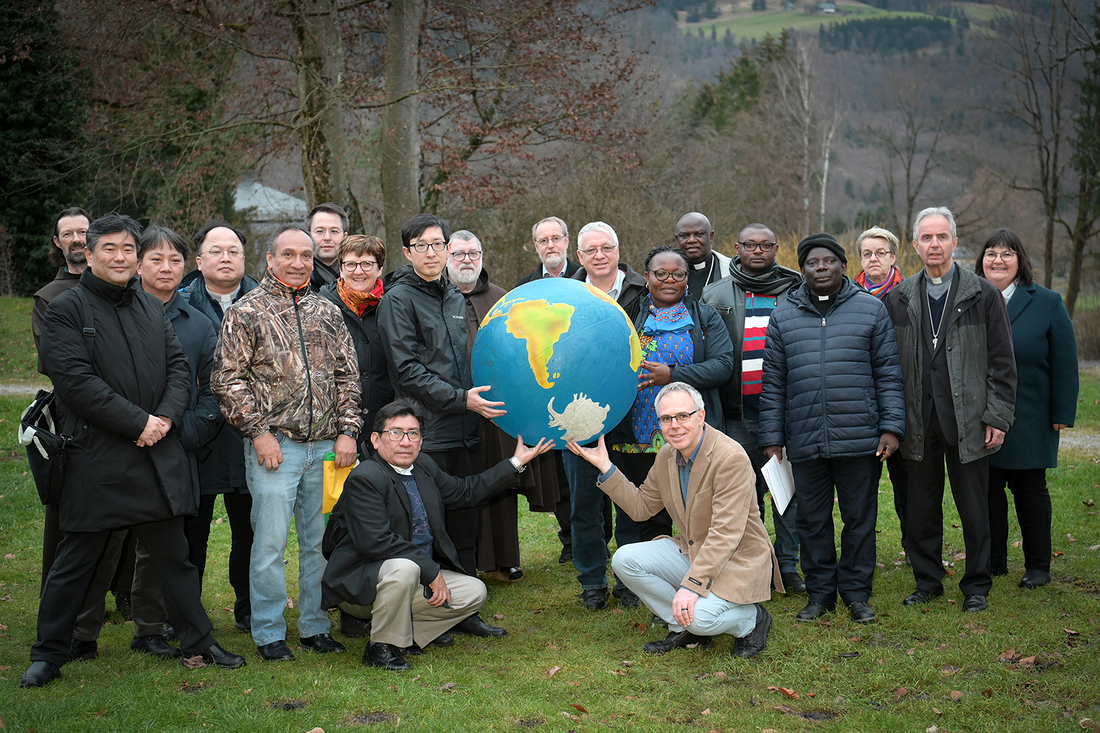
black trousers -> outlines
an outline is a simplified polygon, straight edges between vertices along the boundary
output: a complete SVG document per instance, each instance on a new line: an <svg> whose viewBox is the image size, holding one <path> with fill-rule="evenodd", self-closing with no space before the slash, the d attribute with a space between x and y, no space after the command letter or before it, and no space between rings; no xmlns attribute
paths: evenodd
<svg viewBox="0 0 1100 733"><path fill-rule="evenodd" d="M837 595L847 604L869 601L872 590L872 580L876 562L877 489L881 468L878 457L871 456L819 459L791 464L798 498L797 517L801 559L809 600L830 607L835 606ZM838 563L833 523L834 487L843 526L841 533L841 555Z"/></svg>
<svg viewBox="0 0 1100 733"><path fill-rule="evenodd" d="M1052 508L1046 480L1046 469L1035 469L1014 470L989 467L989 495L988 499L991 536L991 571L993 575L1007 575L1008 505L1005 486L1011 491L1021 532L1025 570L1041 570L1049 573L1052 550Z"/></svg>
<svg viewBox="0 0 1100 733"><path fill-rule="evenodd" d="M38 616L38 638L30 653L31 661L46 661L61 666L68 660L73 626L89 589L96 566L106 547L110 531L95 532L66 532L58 547L56 557L42 593ZM210 621L201 603L198 576L194 566L187 560L188 548L183 529L183 517L137 525L131 529L151 554L161 582L165 605L180 637L184 654L189 656L203 653L215 642Z"/></svg>
<svg viewBox="0 0 1100 733"><path fill-rule="evenodd" d="M907 464L900 451L896 451L887 458L886 464L893 489L893 500L895 511L898 517L902 536L902 547L905 548L906 512L907 508L909 480Z"/></svg>
<svg viewBox="0 0 1100 733"><path fill-rule="evenodd" d="M252 497L248 492L229 492L222 495L231 530L231 544L228 566L229 579L235 594L234 615L236 621L242 622L251 615L249 588L249 566L253 535L251 520ZM189 547L189 560L197 568L201 590L206 563L211 521L218 495L201 495L198 516L188 516L184 518L184 529Z"/></svg>
<svg viewBox="0 0 1100 733"><path fill-rule="evenodd" d="M481 529L481 506L463 509L446 509L445 516L448 535L452 540L461 562L468 575L476 576L477 569L477 550ZM438 465L441 470L459 478L466 478L476 473L481 457L466 447L433 451L425 451Z"/></svg>
<svg viewBox="0 0 1100 733"><path fill-rule="evenodd" d="M934 414L925 434L924 461L908 461L909 487L906 522L906 552L911 561L917 588L933 593L942 592L942 578L946 575L942 562L944 466L946 462L952 493L962 524L966 556L966 570L958 586L964 595L987 595L992 586L990 571L991 543L988 497L989 459L984 458L964 464L960 460L957 445L948 445L937 418Z"/></svg>
<svg viewBox="0 0 1100 733"><path fill-rule="evenodd" d="M648 519L637 523L622 510L617 508L619 528L615 535L620 546L634 542L647 542L663 535L672 535L673 522L666 508ZM645 480L656 459L656 453L624 453L617 451L610 451L610 457L617 469L623 472L625 478L636 486L640 486Z"/></svg>

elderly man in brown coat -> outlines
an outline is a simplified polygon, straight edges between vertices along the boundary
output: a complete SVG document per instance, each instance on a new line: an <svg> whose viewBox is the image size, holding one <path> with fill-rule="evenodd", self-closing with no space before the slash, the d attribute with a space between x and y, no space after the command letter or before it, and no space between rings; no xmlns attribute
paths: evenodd
<svg viewBox="0 0 1100 733"><path fill-rule="evenodd" d="M602 436L596 447L586 449L569 442L568 448L600 470L599 487L636 521L646 520L664 508L668 510L681 534L621 547L611 561L617 575L654 613L668 623L669 633L664 640L645 643L645 651L658 654L689 646L709 647L718 634L731 634L737 638L731 654L747 658L764 650L772 618L759 602L770 599L770 585L784 589L772 546L756 508L755 477L749 458L741 446L718 430L706 428L702 396L688 384L673 382L662 389L656 399L656 412L666 442L641 488L633 485L611 464Z"/></svg>

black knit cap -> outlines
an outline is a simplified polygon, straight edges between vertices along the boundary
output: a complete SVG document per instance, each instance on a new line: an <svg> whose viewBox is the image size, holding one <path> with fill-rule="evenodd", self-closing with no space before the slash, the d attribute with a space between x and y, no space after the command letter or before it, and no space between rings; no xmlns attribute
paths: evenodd
<svg viewBox="0 0 1100 733"><path fill-rule="evenodd" d="M797 247L798 263L800 268L804 265L810 250L815 247L824 247L834 252L845 266L847 265L847 258L845 250L832 235L823 232L815 234L809 236L800 241Z"/></svg>

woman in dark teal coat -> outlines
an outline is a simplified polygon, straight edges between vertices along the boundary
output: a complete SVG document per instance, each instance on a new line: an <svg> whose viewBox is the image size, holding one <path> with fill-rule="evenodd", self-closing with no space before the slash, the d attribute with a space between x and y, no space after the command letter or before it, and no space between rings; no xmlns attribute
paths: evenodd
<svg viewBox="0 0 1100 733"><path fill-rule="evenodd" d="M1012 492L1022 536L1025 571L1019 586L1032 589L1050 582L1052 508L1046 482L1046 469L1056 467L1060 430L1074 424L1079 384L1076 342L1072 323L1059 294L1033 283L1031 261L1018 236L1006 228L991 233L976 261L975 272L997 286L1004 295L1012 327L1018 382L1014 421L999 452L990 457L989 503L992 545L991 568L992 575L1007 575L1008 507L1005 486Z"/></svg>

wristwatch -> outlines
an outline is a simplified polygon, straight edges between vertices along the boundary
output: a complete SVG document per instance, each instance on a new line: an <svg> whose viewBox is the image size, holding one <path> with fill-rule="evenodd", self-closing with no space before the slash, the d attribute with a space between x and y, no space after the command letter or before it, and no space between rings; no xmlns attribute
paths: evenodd
<svg viewBox="0 0 1100 733"><path fill-rule="evenodd" d="M517 474L523 473L527 468L526 464L520 463L518 459L513 455L508 459Z"/></svg>

